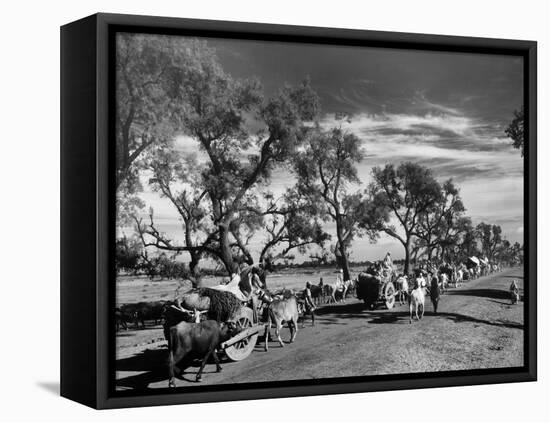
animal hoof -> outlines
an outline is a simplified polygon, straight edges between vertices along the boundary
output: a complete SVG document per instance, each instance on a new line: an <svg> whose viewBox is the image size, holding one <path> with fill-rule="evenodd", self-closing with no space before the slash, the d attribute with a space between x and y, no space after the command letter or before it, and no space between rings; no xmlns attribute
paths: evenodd
<svg viewBox="0 0 550 423"><path fill-rule="evenodd" d="M201 382L201 379L203 379L199 376L196 377L196 382Z"/></svg>
<svg viewBox="0 0 550 423"><path fill-rule="evenodd" d="M218 373L222 371L222 369L220 366L218 369L217 367L217 371Z"/></svg>
<svg viewBox="0 0 550 423"><path fill-rule="evenodd" d="M170 381L168 386L170 387L168 388L175 388L176 386L176 384L172 381Z"/></svg>

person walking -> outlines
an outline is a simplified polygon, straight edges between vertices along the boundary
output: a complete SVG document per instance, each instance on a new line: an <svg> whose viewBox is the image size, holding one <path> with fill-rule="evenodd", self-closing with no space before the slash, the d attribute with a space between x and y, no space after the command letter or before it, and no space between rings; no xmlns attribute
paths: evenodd
<svg viewBox="0 0 550 423"><path fill-rule="evenodd" d="M439 281L437 275L433 275L431 279L430 288L430 297L433 307L435 315L436 314L437 314L438 305L440 298L440 292Z"/></svg>
<svg viewBox="0 0 550 423"><path fill-rule="evenodd" d="M315 322L315 317L314 312L315 308L316 308L312 297L311 290L311 285L309 281L306 283L306 287L303 294L305 310L304 309L304 314L302 322L302 327L304 326L305 320L305 315L308 314L311 316L312 322L312 326L314 326Z"/></svg>

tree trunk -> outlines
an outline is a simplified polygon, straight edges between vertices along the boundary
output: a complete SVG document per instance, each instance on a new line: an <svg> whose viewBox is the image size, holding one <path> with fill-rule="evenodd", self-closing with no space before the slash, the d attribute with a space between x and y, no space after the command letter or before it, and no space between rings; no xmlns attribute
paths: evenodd
<svg viewBox="0 0 550 423"><path fill-rule="evenodd" d="M190 279L192 283L194 288L200 287L202 286L201 281L201 277L198 266L199 264L199 258L197 253L192 253L190 254L191 258L189 265L190 275Z"/></svg>
<svg viewBox="0 0 550 423"><path fill-rule="evenodd" d="M431 262L433 255L433 251L435 247L429 245L428 243L427 252L427 260Z"/></svg>
<svg viewBox="0 0 550 423"><path fill-rule="evenodd" d="M238 273L238 263L234 262L233 256L230 245L229 232L228 228L224 225L219 225L219 245L220 259L225 267L227 271L229 276L234 273Z"/></svg>
<svg viewBox="0 0 550 423"><path fill-rule="evenodd" d="M190 275L190 279L192 283L195 288L201 286L201 276L199 270L199 265L201 254L196 251L189 251L190 259L189 265ZM185 231L185 238L186 246L190 247L194 246L192 238L191 224L190 220L184 217Z"/></svg>
<svg viewBox="0 0 550 423"><path fill-rule="evenodd" d="M344 240L341 222L341 217L338 213L336 216L337 242L337 248L339 252L340 257L339 258L340 264L342 268L344 281L350 280L349 260L348 260L346 248Z"/></svg>
<svg viewBox="0 0 550 423"><path fill-rule="evenodd" d="M410 260L410 252L411 248L412 238L411 236L407 236L406 241L403 245L405 249L405 257L404 270L404 274L407 275L409 274Z"/></svg>

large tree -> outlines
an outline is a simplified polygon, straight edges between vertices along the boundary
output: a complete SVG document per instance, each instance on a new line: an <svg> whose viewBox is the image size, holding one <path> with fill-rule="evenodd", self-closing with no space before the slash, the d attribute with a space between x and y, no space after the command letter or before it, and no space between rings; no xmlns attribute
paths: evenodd
<svg viewBox="0 0 550 423"><path fill-rule="evenodd" d="M514 111L514 117L506 129L505 132L508 137L512 139L513 142L513 146L521 151L521 156L524 157L524 109L523 107L518 111Z"/></svg>
<svg viewBox="0 0 550 423"><path fill-rule="evenodd" d="M259 256L259 262L265 264L268 268L278 260L295 258L291 255L295 250L304 255L312 245L323 246L331 237L326 233L320 220L316 208L304 198L294 189L288 189L283 198L278 201L270 200L269 205L263 213L264 218L263 223L267 235Z"/></svg>
<svg viewBox="0 0 550 423"><path fill-rule="evenodd" d="M173 117L180 109L180 100L170 94L177 82L177 70L188 65L194 43L172 37L119 33L116 39L117 48L116 61L116 117L115 121L116 135L116 178L118 223L122 226L128 223L128 217L144 205L137 196L142 187L139 176L143 163L143 159L152 148L171 144L175 134L180 128L180 122Z"/></svg>
<svg viewBox="0 0 550 423"><path fill-rule="evenodd" d="M208 229L207 215L208 207L206 200L206 190L200 186L200 166L197 161L196 155L181 154L172 149L158 148L147 159L147 169L150 174L149 184L154 192L158 192L160 196L169 200L173 206L181 222L185 249L180 245L176 245L155 226L154 219L154 210L150 210L147 224L144 224L142 219L134 215L137 230L145 246L176 253L187 252L189 256L189 271L192 281L198 281L199 275L199 263L202 257L209 252L208 247L203 248L204 240L204 234Z"/></svg>
<svg viewBox="0 0 550 423"><path fill-rule="evenodd" d="M465 261L468 257L477 256L479 255L478 239L478 235L475 228L472 223L471 218L465 218L462 234L461 241L458 246L457 251L457 261Z"/></svg>
<svg viewBox="0 0 550 423"><path fill-rule="evenodd" d="M360 192L350 192L350 185L360 183L356 166L362 158L361 142L357 136L338 127L325 131L318 127L310 133L303 147L295 159L295 170L298 181L296 188L298 193L309 201L325 221L331 221L335 224L336 236L336 243L334 250L337 261L343 270L345 280L350 279L349 258L349 247L354 237L360 234L365 234L374 239L379 235L377 231L381 226L381 222L385 216L384 211L374 207L367 196Z"/></svg>
<svg viewBox="0 0 550 423"><path fill-rule="evenodd" d="M495 257L495 254L498 250L503 240L502 235L502 228L498 225L494 225L482 222L476 226L476 232L481 245L481 250L482 254L491 260Z"/></svg>
<svg viewBox="0 0 550 423"><path fill-rule="evenodd" d="M465 229L464 214L465 208L460 195L460 191L452 180L446 180L442 186L442 194L435 203L419 216L419 226L417 231L417 235L420 241L420 245L424 247L429 261L434 251L439 249L442 259L450 247L458 243L458 238Z"/></svg>
<svg viewBox="0 0 550 423"><path fill-rule="evenodd" d="M260 208L259 193L269 182L273 169L288 160L293 154L311 125L317 114L318 100L308 81L294 87L285 86L270 98L263 99L261 85L256 80L238 80L224 72L212 50L200 43L193 53L189 63L175 71L174 85L170 94L181 102L177 119L184 133L198 145L203 157L198 171L190 172L198 177L190 182L188 173L179 173L176 183L193 185L193 194L188 198L193 205L200 199L200 207L206 207L206 216L196 228L197 232L191 246L186 242L175 243L156 229L153 219L147 224L138 225L138 230L148 239L147 243L163 250L194 253L209 256L222 263L228 273L236 272L243 257L249 263L252 259L246 241L242 237L243 227L251 224L247 217L257 213L250 210ZM175 203L181 204L181 195ZM169 198L165 188L163 194Z"/></svg>
<svg viewBox="0 0 550 423"><path fill-rule="evenodd" d="M422 216L429 212L437 203L442 201L442 188L432 174L431 170L418 164L410 162L405 162L396 167L392 164L388 164L384 167L375 167L372 172L374 181L369 188L378 207L389 211L399 226L397 227L390 221L383 225L382 230L389 235L397 240L403 245L405 252L405 261L404 272L408 274L413 241L419 234L420 225Z"/></svg>

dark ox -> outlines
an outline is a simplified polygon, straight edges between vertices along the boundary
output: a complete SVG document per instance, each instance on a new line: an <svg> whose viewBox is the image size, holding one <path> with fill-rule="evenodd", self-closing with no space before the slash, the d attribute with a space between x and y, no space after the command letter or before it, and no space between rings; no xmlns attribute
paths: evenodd
<svg viewBox="0 0 550 423"><path fill-rule="evenodd" d="M312 284L311 283L310 289L312 300L317 304L321 303L324 299L324 287L322 279L318 285Z"/></svg>
<svg viewBox="0 0 550 423"><path fill-rule="evenodd" d="M217 373L222 370L216 350L221 344L231 338L238 331L231 325L223 325L214 320L208 320L198 323L190 323L183 321L172 327L165 327L165 336L168 342L169 355L168 359L169 375L169 387L175 387L175 370L181 371L177 367L178 363L186 357L202 358L201 366L196 376L196 381L200 382L204 367L211 354L215 360Z"/></svg>
<svg viewBox="0 0 550 423"><path fill-rule="evenodd" d="M154 321L155 325L161 321L166 302L162 301L156 301L154 302L141 302L134 304L124 304L117 309L117 319L119 316L125 319L127 323L132 321L137 329L141 323L141 328L145 328L145 320Z"/></svg>
<svg viewBox="0 0 550 423"><path fill-rule="evenodd" d="M116 331L118 332L122 326L123 330L128 330L128 326L127 323L132 320L132 316L124 314L121 309L117 307L115 311Z"/></svg>

